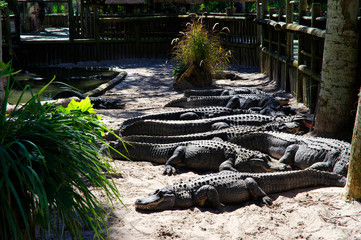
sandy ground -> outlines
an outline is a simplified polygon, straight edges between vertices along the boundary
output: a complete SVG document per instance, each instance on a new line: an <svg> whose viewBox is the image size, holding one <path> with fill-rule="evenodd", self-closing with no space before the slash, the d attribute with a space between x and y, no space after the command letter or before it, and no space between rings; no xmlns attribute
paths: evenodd
<svg viewBox="0 0 361 240"><path fill-rule="evenodd" d="M233 206L224 206L221 211L215 211L211 209L195 207L184 210L171 210L160 212L145 213L136 211L133 204L136 199L147 195L157 189L174 183L196 177L203 174L184 170L177 176L162 176L163 166L155 165L148 162L134 162L114 160L113 165L123 176L114 180L120 192L124 205L116 203L112 215L115 217L109 220L109 239L238 239L361 239L361 204L357 202L344 202L340 197L344 188L331 187L327 188L312 188L296 190L283 193L270 195L274 201L272 206L268 207L255 201ZM116 62L84 63L82 64L116 67L127 72L129 76L120 84L105 94L109 97L119 98L126 102L126 108L117 110L99 110L98 112L109 126L115 127L125 119L149 113L169 111L173 109L163 107L168 101L182 96L182 92L172 89L172 65L163 60L139 60L135 59ZM256 69L237 66L230 69L240 76L241 80L218 80L214 83L221 86L250 86L272 92L279 92L265 74L258 73ZM292 100L290 104L301 111L306 111L303 105Z"/></svg>

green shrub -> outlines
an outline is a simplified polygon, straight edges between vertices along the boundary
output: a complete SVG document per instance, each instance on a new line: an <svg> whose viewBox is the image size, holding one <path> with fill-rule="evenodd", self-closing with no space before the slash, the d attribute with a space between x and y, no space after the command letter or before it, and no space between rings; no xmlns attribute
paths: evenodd
<svg viewBox="0 0 361 240"><path fill-rule="evenodd" d="M174 59L179 65L175 72L177 78L186 70L186 69L192 65L202 66L205 69L210 72L217 70L224 70L228 66L230 55L222 46L222 41L219 35L215 33L217 24L214 26L211 33L206 30L202 22L202 17L192 21L194 22L187 24L187 30L181 34L184 35L179 39L173 39L172 44L175 43L173 54L174 54ZM227 28L223 28L222 31L227 30Z"/></svg>
<svg viewBox="0 0 361 240"><path fill-rule="evenodd" d="M47 86L22 106L18 105L12 113L6 115L7 102L13 83L6 85L5 100L1 107L0 118L0 187L2 191L0 197L0 239L34 239L34 230L37 226L43 235L50 231L59 240L67 229L73 239L82 239L84 226L91 227L98 238L104 238L107 232L106 215L104 208L94 194L93 188L103 191L108 199L120 200L118 191L112 179L107 179L104 171L114 173L101 149L104 143L102 136L103 132L108 130L94 113L89 101L85 99L82 103L70 105L69 108L56 107L52 105L42 105L37 97ZM0 74L2 77L9 69L8 65Z"/></svg>

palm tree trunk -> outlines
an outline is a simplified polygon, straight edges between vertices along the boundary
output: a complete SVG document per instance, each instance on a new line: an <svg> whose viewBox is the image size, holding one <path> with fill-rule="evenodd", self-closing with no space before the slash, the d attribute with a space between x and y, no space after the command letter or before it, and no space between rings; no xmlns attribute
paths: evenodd
<svg viewBox="0 0 361 240"><path fill-rule="evenodd" d="M353 138L352 142L350 158L348 176L346 185L345 190L343 196L344 199L352 199L361 200L361 91L359 97L358 107L355 124L353 132Z"/></svg>
<svg viewBox="0 0 361 240"><path fill-rule="evenodd" d="M354 105L357 101L357 89L356 85L358 45L357 24L357 19L359 7L359 0L329 0L327 12L328 13L322 70L321 85L316 113L316 119L314 135L339 138L344 139L350 139L354 120L354 116L351 114L354 109Z"/></svg>
<svg viewBox="0 0 361 240"><path fill-rule="evenodd" d="M4 99L4 86L3 81L0 77L0 110L3 103ZM2 51L2 18L0 17L0 62L4 61L3 60L2 55L3 57L2 53L3 49ZM0 15L1 17L2 15L2 11L0 8Z"/></svg>
<svg viewBox="0 0 361 240"><path fill-rule="evenodd" d="M0 18L0 41L1 39L0 44L0 59L1 63L3 61L2 56L2 18ZM2 16L2 11L0 8L0 16Z"/></svg>

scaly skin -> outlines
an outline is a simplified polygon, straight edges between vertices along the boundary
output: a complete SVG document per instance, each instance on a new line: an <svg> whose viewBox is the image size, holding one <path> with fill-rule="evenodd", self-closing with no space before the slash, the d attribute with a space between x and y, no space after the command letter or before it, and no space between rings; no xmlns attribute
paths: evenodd
<svg viewBox="0 0 361 240"><path fill-rule="evenodd" d="M142 120L130 125L121 131L120 133L122 136L137 135L157 135L161 136L182 135L209 131L228 127L244 125L260 126L266 124L273 122L291 122L303 120L298 118L290 117L275 117L267 116L259 114L243 114L241 115L231 115L227 116L204 119L194 120L171 120L167 121L161 120Z"/></svg>
<svg viewBox="0 0 361 240"><path fill-rule="evenodd" d="M137 161L149 161L161 164L165 164L164 174L171 175L176 173L176 167L181 167L194 170L207 171L218 171L227 170L249 172L264 172L283 171L292 169L288 165L280 164L276 161L270 159L268 156L257 151L251 151L247 149L241 148L237 145L219 140L201 140L197 141L191 141L163 144L159 144L135 142L128 142L127 149L124 148L123 142L110 142L111 146L132 160ZM116 159L122 157L114 151L111 151L112 157Z"/></svg>
<svg viewBox="0 0 361 240"><path fill-rule="evenodd" d="M210 106L224 106L232 108L244 109L259 108L263 108L268 106L275 110L280 110L280 105L278 101L273 97L269 95L265 94L238 94L240 95L220 96L205 96L182 98L174 100L165 105L167 107L182 107L184 108Z"/></svg>
<svg viewBox="0 0 361 240"><path fill-rule="evenodd" d="M224 88L204 89L196 89L186 90L184 91L184 95L185 97L194 96L225 96L243 94L268 94L265 92L254 88L246 87L238 87L236 88Z"/></svg>
<svg viewBox="0 0 361 240"><path fill-rule="evenodd" d="M261 174L224 171L219 173L205 175L189 181L165 187L156 191L147 197L136 200L135 207L140 210L155 211L160 211L177 208L189 208L193 206L211 206L217 209L221 208L222 204L230 205L237 204L254 199L262 199L263 202L269 205L273 202L267 194L277 193L305 187L326 186L336 186L343 187L346 182L346 178L340 175L328 172L323 172L315 170L301 170L299 171L292 171Z"/></svg>
<svg viewBox="0 0 361 240"><path fill-rule="evenodd" d="M262 131L279 131L283 132L296 133L301 126L297 123L284 123L273 122L260 126L251 126L243 125L231 127L199 133L181 135L167 136L141 135L132 135L123 137L123 141L138 142L143 142L163 144L168 143L197 140L210 140L216 138L222 139L224 141L228 141L234 138L251 132Z"/></svg>
<svg viewBox="0 0 361 240"><path fill-rule="evenodd" d="M347 175L350 153L350 144L339 140L326 138L302 136L277 132L253 132L235 138L231 141L241 146L266 153L277 159L282 163L288 164L297 168L302 169L309 168L333 172L345 176Z"/></svg>
<svg viewBox="0 0 361 240"><path fill-rule="evenodd" d="M233 109L225 107L213 106L208 106L206 107L194 108L175 111L171 111L163 113L154 114L150 114L132 118L126 120L121 124L120 129L123 129L128 126L138 121L147 119L160 120L191 120L200 119L230 115L239 114L250 114L253 112L249 110Z"/></svg>

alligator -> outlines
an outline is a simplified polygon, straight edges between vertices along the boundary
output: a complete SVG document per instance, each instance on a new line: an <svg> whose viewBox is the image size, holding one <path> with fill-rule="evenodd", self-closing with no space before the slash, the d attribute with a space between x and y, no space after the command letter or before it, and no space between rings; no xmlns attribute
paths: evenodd
<svg viewBox="0 0 361 240"><path fill-rule="evenodd" d="M184 95L185 97L196 96L225 96L229 95L248 94L268 94L265 92L254 88L248 87L238 87L234 88L222 88L202 89L194 89L186 90L184 91Z"/></svg>
<svg viewBox="0 0 361 240"><path fill-rule="evenodd" d="M274 132L252 132L235 138L230 141L244 147L266 153L277 159L282 163L289 164L295 168L304 169L316 169L326 171L330 171L345 176L347 175L350 155L350 143L344 142L339 140L326 138L305 136L300 136L286 133Z"/></svg>
<svg viewBox="0 0 361 240"><path fill-rule="evenodd" d="M273 200L267 194L277 193L300 188L322 186L334 186L341 187L345 186L346 178L340 175L334 173L315 170L300 170L298 171L291 171L271 173L249 173L226 171L204 175L195 179L168 186L157 190L148 196L135 201L135 207L137 210L158 211L179 208L183 209L195 206L202 207L212 207L219 210L222 208L222 204L229 205L233 205L248 201L252 199L261 199L264 204L271 205Z"/></svg>
<svg viewBox="0 0 361 240"><path fill-rule="evenodd" d="M273 122L285 123L286 122L295 122L302 121L304 118L295 116L279 116L275 117L258 114L242 114L240 115L231 115L211 118L195 120L142 120L134 123L121 130L119 134L123 136L136 135L157 135L161 136L182 135L203 132L234 126L246 125L261 126Z"/></svg>
<svg viewBox="0 0 361 240"><path fill-rule="evenodd" d="M208 107L203 107L173 111L163 112L165 113L150 114L132 118L126 120L121 124L120 129L123 129L128 126L140 120L150 119L159 120L191 120L207 118L223 116L229 115L240 114L249 114L253 112L249 110L237 109L233 109L225 107L215 106L206 106Z"/></svg>
<svg viewBox="0 0 361 240"><path fill-rule="evenodd" d="M112 99L100 97L89 97L90 100L93 105L94 108L101 109L117 109L124 108L125 104L125 103L120 100L116 99ZM80 99L85 99L87 95L86 95L74 90L67 90L58 93L53 96L53 99L66 98L73 97L77 97Z"/></svg>
<svg viewBox="0 0 361 240"><path fill-rule="evenodd" d="M179 99L173 100L165 105L165 107L173 107L192 108L206 106L223 106L231 108L242 109L247 109L259 112L263 114L270 115L276 115L293 114L295 113L294 109L293 109L288 106L282 107L280 103L281 101L284 106L289 101L284 98L276 98L267 94L238 94L240 95L220 96L205 96L187 97L183 97Z"/></svg>
<svg viewBox="0 0 361 240"><path fill-rule="evenodd" d="M239 147L238 145L220 140L196 140L194 141L189 141L165 144L133 142L128 142L129 146L125 145L122 141L112 141L108 144L125 156L119 155L116 151L110 150L111 156L115 159L124 158L124 156L135 161L149 161L160 164L165 164L165 166L163 174L171 175L177 172L176 167L181 167L194 170L207 171L218 171L227 170L249 172L266 172L292 170L287 164L279 164L278 161L271 160L270 157L257 151L253 151Z"/></svg>
<svg viewBox="0 0 361 240"><path fill-rule="evenodd" d="M134 135L126 136L122 138L125 141L146 142L162 144L167 143L196 140L210 140L216 138L221 139L224 141L228 141L236 137L247 133L259 131L282 131L292 133L296 133L300 128L299 124L295 122L283 123L285 122L270 122L272 123L267 123L261 126L251 126L243 125L225 128L204 132L190 134L170 136L163 136L141 135ZM106 139L109 140L116 140L115 138L113 139Z"/></svg>

